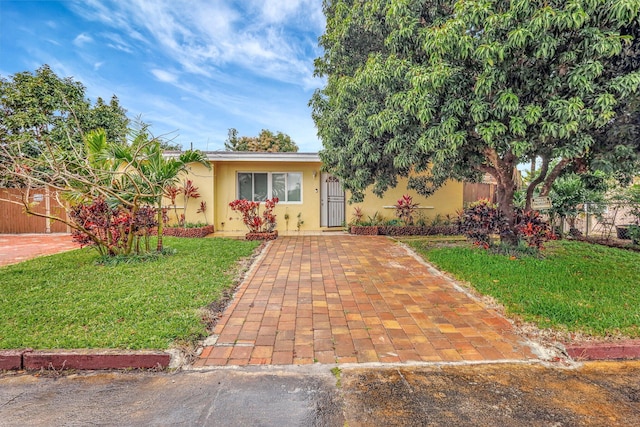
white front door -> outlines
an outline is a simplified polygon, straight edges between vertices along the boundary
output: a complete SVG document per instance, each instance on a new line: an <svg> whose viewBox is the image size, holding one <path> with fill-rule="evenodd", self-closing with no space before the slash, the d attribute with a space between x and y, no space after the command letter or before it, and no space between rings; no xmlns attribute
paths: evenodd
<svg viewBox="0 0 640 427"><path fill-rule="evenodd" d="M342 226L345 220L345 194L339 179L327 173L322 173L321 178L321 227L338 227Z"/></svg>

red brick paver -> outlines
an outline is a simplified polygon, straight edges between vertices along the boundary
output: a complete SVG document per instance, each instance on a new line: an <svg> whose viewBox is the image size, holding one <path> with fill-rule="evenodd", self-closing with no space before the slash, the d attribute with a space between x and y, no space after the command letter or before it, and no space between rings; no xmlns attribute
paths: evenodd
<svg viewBox="0 0 640 427"><path fill-rule="evenodd" d="M48 255L79 248L78 244L73 242L70 234L56 233L54 234L0 234L0 266L18 263L33 258L40 256Z"/></svg>
<svg viewBox="0 0 640 427"><path fill-rule="evenodd" d="M498 314L456 289L450 281L416 259L409 250L386 237L338 236L316 236L284 237L270 243L256 266L239 289L235 298L214 331L218 338L213 348L206 348L194 366L265 364L279 364L466 361L535 358L522 338L515 334L510 323Z"/></svg>

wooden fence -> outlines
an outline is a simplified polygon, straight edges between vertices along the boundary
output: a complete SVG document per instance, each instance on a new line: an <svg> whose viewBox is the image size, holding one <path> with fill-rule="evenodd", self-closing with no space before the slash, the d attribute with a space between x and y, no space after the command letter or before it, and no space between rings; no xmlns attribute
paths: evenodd
<svg viewBox="0 0 640 427"><path fill-rule="evenodd" d="M54 221L38 216L26 214L23 205L8 201L8 200L19 201L21 196L21 190L2 188L0 191L0 234L41 233L57 233L70 231L66 225L58 221ZM63 207L59 205L54 194L50 194L48 190L43 189L34 191L30 194L30 202L35 204L35 211L44 214L48 212L56 216L66 218L66 213Z"/></svg>
<svg viewBox="0 0 640 427"><path fill-rule="evenodd" d="M487 199L491 202L495 203L497 201L496 196L496 185L489 183L471 183L465 182L463 185L463 204L466 206L471 203L483 199Z"/></svg>

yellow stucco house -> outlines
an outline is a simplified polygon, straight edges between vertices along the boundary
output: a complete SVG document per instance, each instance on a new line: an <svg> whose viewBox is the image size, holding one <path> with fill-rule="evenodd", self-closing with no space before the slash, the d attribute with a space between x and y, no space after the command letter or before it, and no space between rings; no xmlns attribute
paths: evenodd
<svg viewBox="0 0 640 427"><path fill-rule="evenodd" d="M258 201L277 196L280 200L274 211L277 217L277 229L279 233L296 232L299 218L302 222L299 231L319 231L341 226L353 220L354 207L359 206L366 218L377 213L388 220L394 218L395 212L393 206L403 194L411 194L415 202L420 203L420 214L428 220L440 215L455 214L463 205L463 182L450 181L433 195L427 198L406 190L406 180L400 182L397 188L391 189L381 199L370 192L362 203L348 204L349 195L345 194L338 179L320 170L322 165L318 153L277 153L218 151L204 153L211 165L210 169L198 164L190 165L190 171L182 180L190 179L198 187L201 197L188 203L186 217L188 222L205 222L214 225L216 233L234 235L247 231L239 214L229 209L229 202L239 198ZM203 213L197 213L201 201L206 202L207 210ZM170 152L166 156L178 155Z"/></svg>

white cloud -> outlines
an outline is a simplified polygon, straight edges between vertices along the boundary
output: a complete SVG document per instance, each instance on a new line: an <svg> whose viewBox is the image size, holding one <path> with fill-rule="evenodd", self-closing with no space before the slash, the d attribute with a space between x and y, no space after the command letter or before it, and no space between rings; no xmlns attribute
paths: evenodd
<svg viewBox="0 0 640 427"><path fill-rule="evenodd" d="M165 70L157 69L152 69L151 72L159 81L167 83L173 83L177 82L178 78L178 75Z"/></svg>
<svg viewBox="0 0 640 427"><path fill-rule="evenodd" d="M91 22L97 22L100 29L94 36L96 45L101 44L125 53L134 62L147 64L142 72L148 82L116 82L109 87L132 114L142 114L142 119L153 124L156 131L163 132L179 129L179 142L186 146L191 142L200 149L221 149L228 128L236 127L242 135L257 134L263 128L285 132L295 140L303 151L318 150L318 141L307 103L311 91L323 84L323 80L313 77L313 59L321 54L316 39L325 27L321 0L199 0L88 0L71 4L74 12ZM104 86L105 82L96 82L97 76L88 75L81 79L90 88L96 83ZM166 84L161 89L149 85L155 80ZM113 67L115 63L109 60L109 68Z"/></svg>
<svg viewBox="0 0 640 427"><path fill-rule="evenodd" d="M75 37L75 38L72 43L78 47L82 47L87 44L93 42L93 38L85 33L82 33Z"/></svg>
<svg viewBox="0 0 640 427"><path fill-rule="evenodd" d="M292 0L283 2L279 0L254 0L234 6L231 1L223 0L212 2L205 1L133 0L125 2L89 0L76 8L77 12L90 19L100 21L145 44L147 48L156 50L178 63L185 72L211 77L218 67L238 65L259 76L308 87L313 73L313 57L309 57L309 52L318 52L315 37L300 36L301 32L320 31L324 24L320 0ZM121 40L117 42L111 38L114 48L131 52L131 48Z"/></svg>
<svg viewBox="0 0 640 427"><path fill-rule="evenodd" d="M134 51L130 44L126 42L120 34L116 33L104 33L99 36L106 38L109 42L107 44L108 47L128 53L133 53Z"/></svg>

